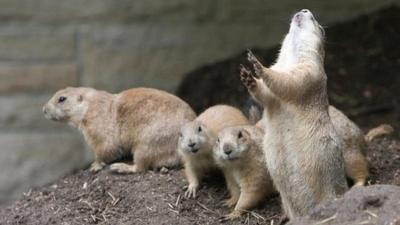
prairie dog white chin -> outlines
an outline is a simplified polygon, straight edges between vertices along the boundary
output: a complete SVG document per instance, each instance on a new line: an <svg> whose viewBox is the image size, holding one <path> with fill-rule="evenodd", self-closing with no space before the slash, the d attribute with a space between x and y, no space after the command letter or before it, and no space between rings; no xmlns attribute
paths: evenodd
<svg viewBox="0 0 400 225"><path fill-rule="evenodd" d="M186 124L182 126L180 135L179 140L179 145L178 149L180 149L183 154L198 154L196 155L204 154L208 154L210 150L210 146L214 143L214 136L210 130L209 131L206 125L199 121L193 121Z"/></svg>

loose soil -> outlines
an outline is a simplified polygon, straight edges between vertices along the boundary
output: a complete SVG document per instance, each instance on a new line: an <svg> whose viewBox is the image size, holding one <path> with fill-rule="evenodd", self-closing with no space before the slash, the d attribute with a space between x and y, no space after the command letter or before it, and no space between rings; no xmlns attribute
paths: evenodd
<svg viewBox="0 0 400 225"><path fill-rule="evenodd" d="M0 207L0 224L133 224L197 224L201 225L212 224L220 224L219 218L230 211L221 205L222 200L228 196L221 175L213 175L206 179L197 199L184 199L182 187L186 184L181 170L171 170L166 173L152 172L129 175L121 175L113 174L106 169L97 174L91 174L86 171L80 171L68 176L52 185L27 192L22 198L11 205ZM388 123L395 127L395 134L389 137L380 138L369 144L367 154L370 165L370 184L385 184L400 185L400 136L398 131L400 127L400 51L398 45L400 38L400 9L393 6L342 24L334 25L326 29L327 36L326 69L329 79L329 92L331 103L342 110L361 126L365 131L382 123ZM212 104L223 103L243 107L248 100L248 95L238 78L238 65L245 62L243 53L235 57L201 68L187 75L177 93L187 101L199 112ZM280 214L279 198L275 196L238 220L224 224L270 224L272 219L276 225ZM278 47L267 50L254 49L254 53L267 65L273 61L277 53ZM338 218L346 218L342 214L348 214L347 219L340 220L340 224L347 224L354 216L355 211L349 209L341 210L343 205L334 203L338 206L327 206L332 213L332 208L341 213ZM391 195L386 187L371 185L372 191L387 193L390 199L398 199L399 195ZM374 206L371 217L381 209L386 212L397 205L378 204ZM365 196L366 188L360 188L345 196ZM388 213L378 214L380 221L384 221Z"/></svg>

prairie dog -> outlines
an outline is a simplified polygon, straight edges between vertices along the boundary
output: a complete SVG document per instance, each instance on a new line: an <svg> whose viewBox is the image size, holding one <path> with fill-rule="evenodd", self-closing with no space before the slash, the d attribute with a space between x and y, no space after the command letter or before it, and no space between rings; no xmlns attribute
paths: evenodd
<svg viewBox="0 0 400 225"><path fill-rule="evenodd" d="M391 125L387 124L382 124L378 126L369 130L365 137L366 142L371 142L375 139L379 137L392 134L394 132L394 128Z"/></svg>
<svg viewBox="0 0 400 225"><path fill-rule="evenodd" d="M343 139L344 143L343 148L343 152L345 164L346 175L353 180L355 186L361 186L365 185L368 174L368 163L365 156L366 143L364 137L364 135L361 129L345 115L339 110L332 106L329 106L329 114L331 118L333 124L339 136Z"/></svg>
<svg viewBox="0 0 400 225"><path fill-rule="evenodd" d="M250 51L247 58L254 68L254 74L241 65L241 78L252 96L265 107L262 121L266 128L263 143L263 147L269 172L276 187L280 194L284 210L289 219L299 216L305 216L315 205L326 202L342 194L348 189L345 176L344 161L342 150L343 141L337 133L328 113L327 80L324 68L323 30L309 10L304 9L294 15L291 22L289 32L285 37L276 63L269 68L263 66Z"/></svg>
<svg viewBox="0 0 400 225"><path fill-rule="evenodd" d="M115 163L111 165L111 170L123 173L131 173L143 171L151 168L172 167L180 165L180 159L176 151L180 127L185 123L194 119L196 115L187 103L175 96L163 91L147 88L136 88L127 90L117 94L113 94L89 88L82 87L76 88L71 87L58 91L42 109L46 118L61 122L66 122L82 131L84 137L95 153L95 161L90 168L93 173L100 170L107 164L112 163L125 155L134 155L134 164L130 165L123 163Z"/></svg>
<svg viewBox="0 0 400 225"><path fill-rule="evenodd" d="M241 111L233 107L225 105L217 105L209 108L199 115L194 121L184 124L181 129L178 146L178 151L182 157L184 164L184 169L186 178L189 184L185 195L188 197L196 197L196 193L200 182L204 175L211 170L215 169L216 167L213 157L212 150L218 132L225 127L239 125L245 125L249 124L248 120Z"/></svg>
<svg viewBox="0 0 400 225"><path fill-rule="evenodd" d="M333 106L329 106L329 114L331 118L333 124L338 134L344 141L343 149L345 164L346 175L353 181L354 185L359 186L365 185L368 174L368 163L365 156L366 142L370 139L368 135L364 139L364 135L361 129L342 112ZM250 109L253 109L253 118L257 118L254 121L260 120L257 124L255 125L262 127L263 122L259 118L262 116L259 110L252 106ZM386 128L383 132L384 135L386 130L390 130L387 125L382 127ZM368 134L375 133L375 129L374 129ZM382 134L380 131L378 135Z"/></svg>
<svg viewBox="0 0 400 225"><path fill-rule="evenodd" d="M235 126L222 129L219 133L217 141L214 147L214 156L216 163L222 170L224 174L227 186L231 197L223 203L230 208L234 206L234 210L229 214L225 216L225 219L234 219L241 216L243 212L254 207L274 192L273 184L267 168L265 162L264 154L261 146L262 142L263 132L261 128L254 126Z"/></svg>

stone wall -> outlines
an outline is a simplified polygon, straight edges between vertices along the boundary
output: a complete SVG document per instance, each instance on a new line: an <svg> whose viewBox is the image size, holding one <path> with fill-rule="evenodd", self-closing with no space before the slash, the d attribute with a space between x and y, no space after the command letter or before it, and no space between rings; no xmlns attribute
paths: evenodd
<svg viewBox="0 0 400 225"><path fill-rule="evenodd" d="M149 1L141 0L0 0L0 106L0 203L12 200L31 187L49 183L66 173L84 167L92 160L92 155L83 142L79 134L66 126L45 120L41 113L41 107L55 90L68 86L90 86L116 92L130 87L143 86L150 86L173 92L182 76L195 68L227 57L249 47L267 47L279 42L286 31L290 15L297 10L303 8L310 8L323 25L348 19L397 1L389 0L376 1L372 0L301 1L231 0L153 0Z"/></svg>

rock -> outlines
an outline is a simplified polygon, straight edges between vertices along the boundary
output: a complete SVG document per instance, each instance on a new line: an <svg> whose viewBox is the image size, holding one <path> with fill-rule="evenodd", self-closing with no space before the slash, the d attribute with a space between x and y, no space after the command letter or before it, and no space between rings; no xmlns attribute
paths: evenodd
<svg viewBox="0 0 400 225"><path fill-rule="evenodd" d="M295 2L288 0L282 0L276 3L270 3L260 0L245 1L237 0L205 0L201 1L189 0L172 0L166 1L162 0L144 1L118 0L120 1L110 0L66 0L58 2L53 0L1 0L0 17L4 20L10 20L34 23L62 24L69 23L84 23L95 22L103 24L106 23L125 23L142 21L146 22L193 23L208 22L225 23L234 21L248 25L258 22L267 22L279 18L278 22L286 21L287 14L303 8L307 5L320 12L318 16L329 21L347 18L353 16L358 13L367 11L373 8L377 8L392 1L388 0L376 1L371 0L357 1L337 0L333 2L324 2L324 4L316 4L311 1L303 2Z"/></svg>
<svg viewBox="0 0 400 225"><path fill-rule="evenodd" d="M0 59L8 61L15 60L27 61L50 60L69 60L75 57L76 44L75 31L74 29L56 29L39 26L32 28L24 26L4 26L0 28Z"/></svg>
<svg viewBox="0 0 400 225"><path fill-rule="evenodd" d="M25 191L32 187L40 186L48 183L64 175L87 165L92 159L91 153L86 150L81 138L78 134L64 131L60 131L51 133L47 132L41 133L22 133L16 132L0 133L0 147L1 145L0 158L1 171L0 176L0 203L9 201L15 198Z"/></svg>
<svg viewBox="0 0 400 225"><path fill-rule="evenodd" d="M42 110L43 105L51 98L52 94L32 95L26 95L19 94L15 95L6 95L8 96L0 95L0 105L8 107L3 107L0 111L0 128L7 130L19 130L23 129L28 130L58 129L64 130L68 126L65 124L56 122L45 119Z"/></svg>
<svg viewBox="0 0 400 225"><path fill-rule="evenodd" d="M45 90L48 91L54 91L67 86L76 86L78 82L77 66L73 63L38 64L29 65L31 64L22 63L24 64L16 64L0 65L0 93L32 92Z"/></svg>
<svg viewBox="0 0 400 225"><path fill-rule="evenodd" d="M91 86L113 92L136 86L149 86L173 92L176 88L183 75L200 66L215 62L234 54L253 45L266 46L278 41L284 31L284 27L277 27L265 30L265 24L257 24L245 27L241 24L232 24L228 25L220 24L143 24L139 25L119 26L94 26L82 31L83 61L84 73L82 79L84 85ZM220 76L236 76L232 73L225 73ZM240 31L249 35L243 36L236 34ZM263 37L268 36L268 41Z"/></svg>
<svg viewBox="0 0 400 225"><path fill-rule="evenodd" d="M361 187L356 187L347 192L343 197L326 204L317 207L311 212L310 216L299 218L289 222L287 225L298 225L321 224L339 225L348 224L400 224L400 209L399 205L400 199L400 187L392 185L371 185L373 186Z"/></svg>
<svg viewBox="0 0 400 225"><path fill-rule="evenodd" d="M168 174L169 170L167 169L169 168L163 167L160 169L160 173L164 174Z"/></svg>

